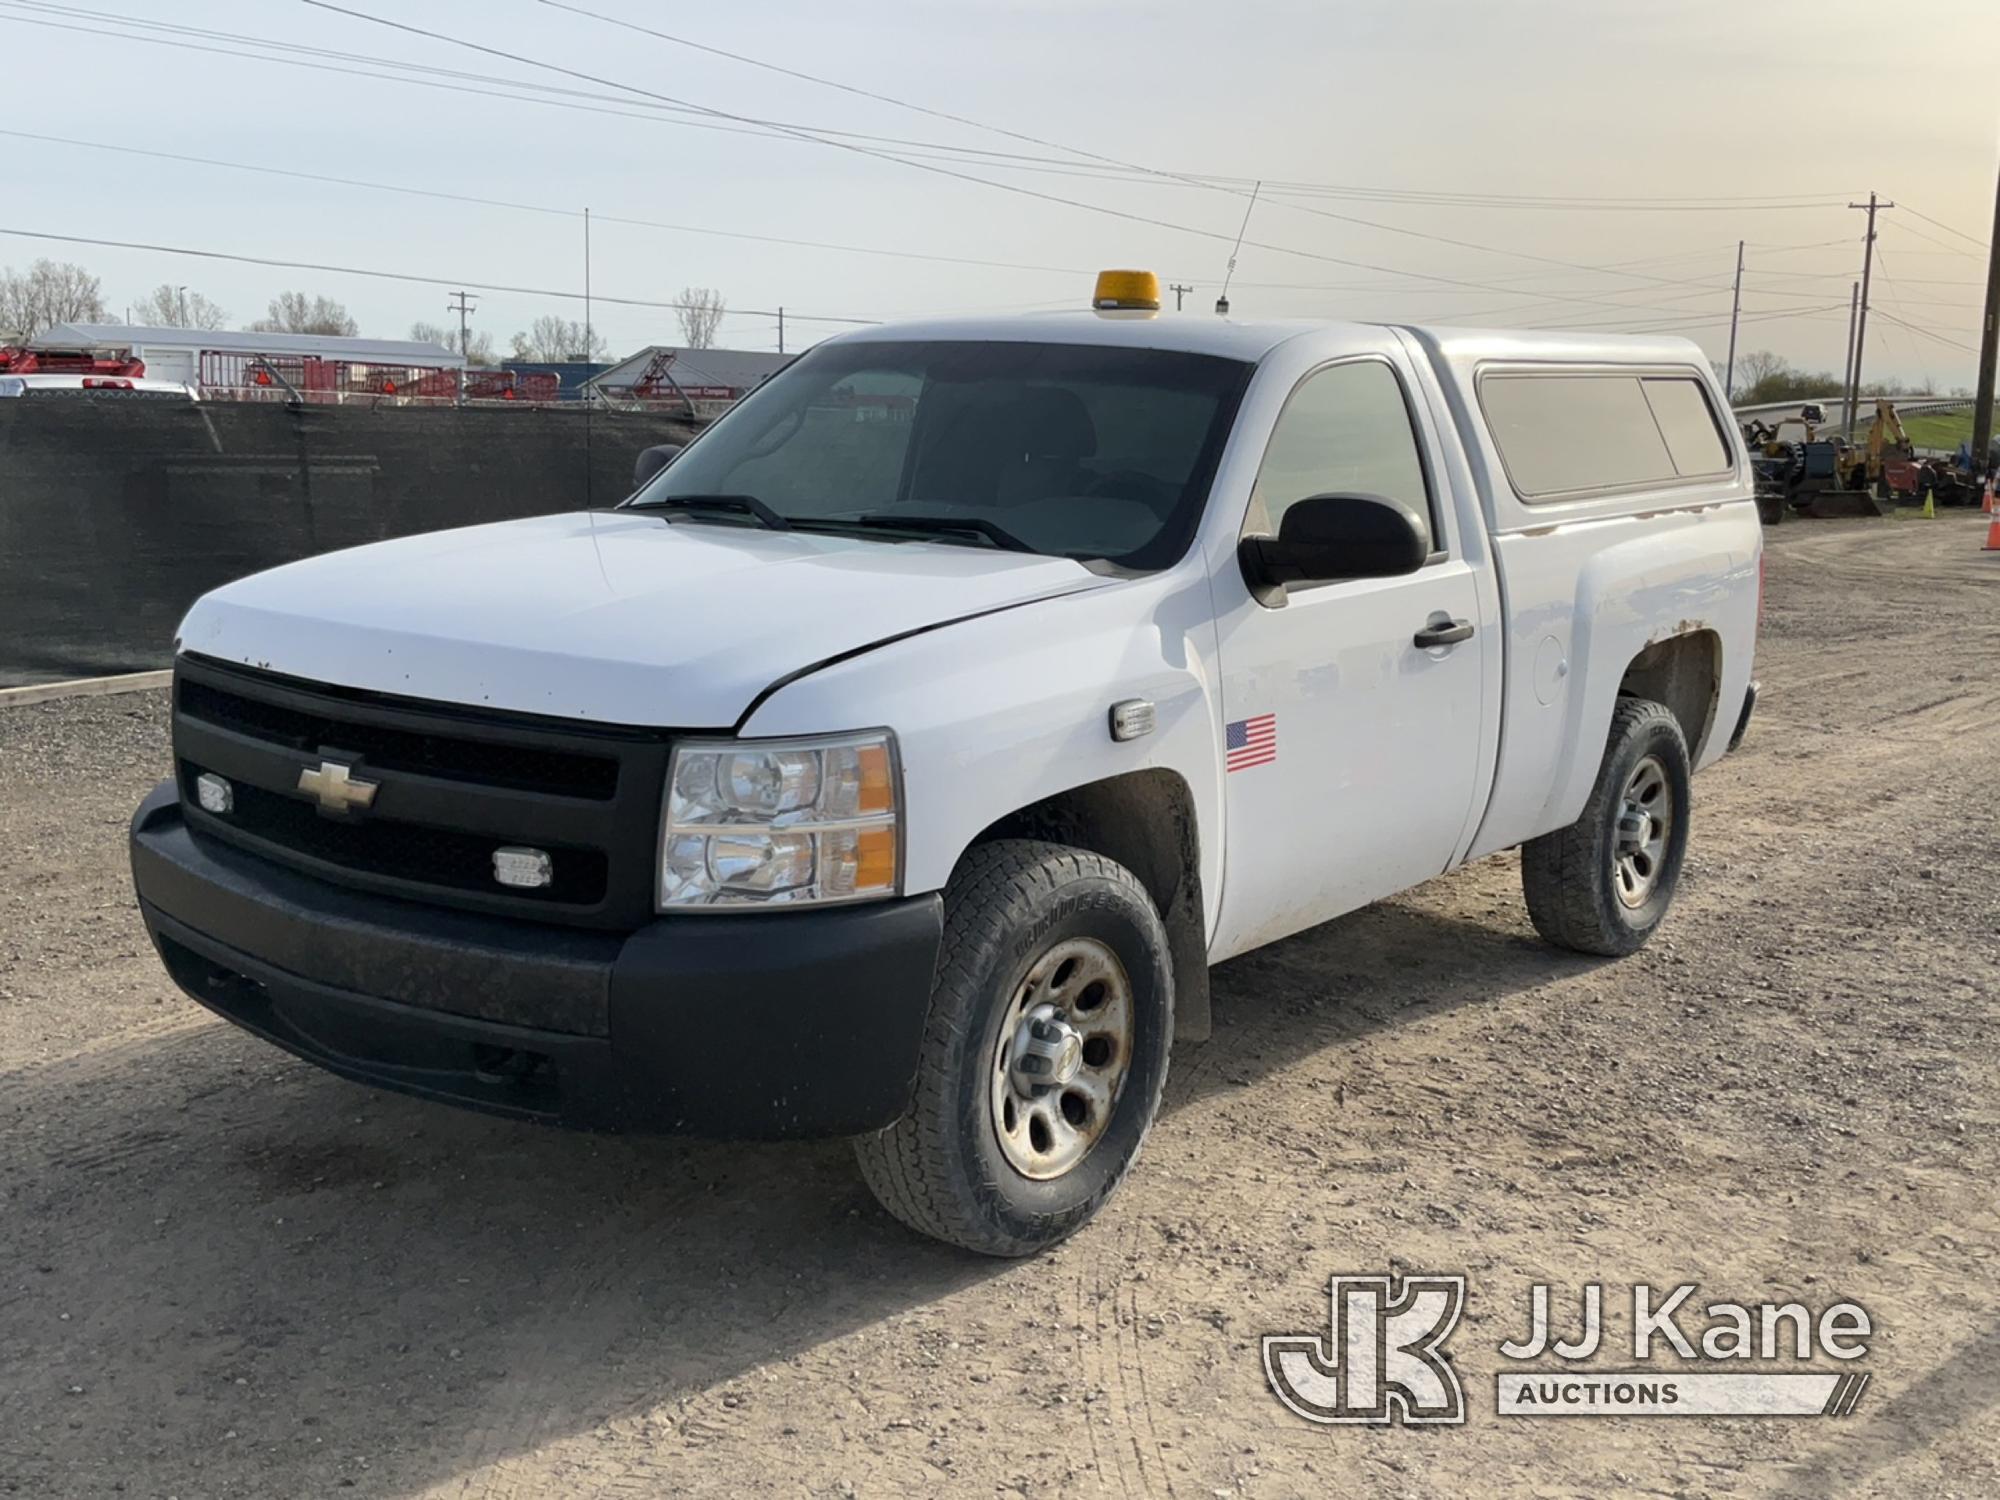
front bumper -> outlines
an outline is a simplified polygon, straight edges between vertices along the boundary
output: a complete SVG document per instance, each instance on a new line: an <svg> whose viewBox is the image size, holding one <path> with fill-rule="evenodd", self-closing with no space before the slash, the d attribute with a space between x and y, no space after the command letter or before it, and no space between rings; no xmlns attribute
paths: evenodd
<svg viewBox="0 0 2000 1500"><path fill-rule="evenodd" d="M130 846L135 885L146 926L173 979L195 999L240 1026L346 1078L493 1112L580 1127L762 1138L852 1135L886 1127L909 1107L941 931L942 907L937 894L825 911L658 917L631 935L536 924L427 906L322 882L189 832L173 782L164 782L134 815Z"/></svg>

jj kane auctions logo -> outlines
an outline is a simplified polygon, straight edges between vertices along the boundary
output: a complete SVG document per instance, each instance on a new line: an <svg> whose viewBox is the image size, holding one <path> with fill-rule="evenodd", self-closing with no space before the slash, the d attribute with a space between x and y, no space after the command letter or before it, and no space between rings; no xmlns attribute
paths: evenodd
<svg viewBox="0 0 2000 1500"><path fill-rule="evenodd" d="M1573 1338L1553 1337L1550 1286L1531 1286L1526 1335L1498 1346L1503 1359L1522 1362L1554 1357L1561 1365L1502 1371L1497 1377L1496 1411L1515 1416L1626 1415L1846 1415L1854 1410L1870 1378L1864 1371L1806 1371L1769 1368L1778 1360L1808 1361L1819 1355L1845 1363L1864 1358L1873 1326L1867 1311L1851 1301L1835 1302L1816 1314L1801 1303L1708 1302L1696 1324L1693 1283L1662 1291L1643 1283L1631 1287L1630 1350L1634 1361L1660 1361L1642 1369L1576 1369L1605 1349L1604 1288L1593 1282L1582 1289L1579 1323ZM1460 1378L1443 1349L1463 1313L1467 1284L1461 1275L1413 1274L1396 1281L1383 1275L1334 1275L1330 1280L1328 1334L1270 1334L1262 1340L1264 1371L1278 1399L1297 1416L1319 1424L1463 1424L1468 1406ZM1671 1362L1696 1360L1745 1362L1742 1369L1683 1370Z"/></svg>

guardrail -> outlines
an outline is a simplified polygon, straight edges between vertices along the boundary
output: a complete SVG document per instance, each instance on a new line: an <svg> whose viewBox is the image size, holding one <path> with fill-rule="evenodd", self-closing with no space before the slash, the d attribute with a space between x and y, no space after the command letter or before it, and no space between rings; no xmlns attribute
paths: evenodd
<svg viewBox="0 0 2000 1500"><path fill-rule="evenodd" d="M1857 397L1857 421L1864 406L1872 407L1875 401L1885 399L1894 402L1899 412L1905 415L1972 407L1976 403L1973 397L1914 397L1865 394ZM1845 397L1808 397L1779 402L1733 406L1732 411L1739 418L1773 415L1797 416L1803 405L1818 405L1830 412L1844 407Z"/></svg>

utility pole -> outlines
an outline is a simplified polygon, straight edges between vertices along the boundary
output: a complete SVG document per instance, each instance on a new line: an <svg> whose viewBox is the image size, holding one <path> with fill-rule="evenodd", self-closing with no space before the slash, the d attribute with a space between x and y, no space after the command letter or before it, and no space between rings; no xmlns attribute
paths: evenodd
<svg viewBox="0 0 2000 1500"><path fill-rule="evenodd" d="M778 316L777 327L778 351L782 356L785 352L784 308L781 304L777 310Z"/></svg>
<svg viewBox="0 0 2000 1500"><path fill-rule="evenodd" d="M187 289L184 285L177 288L180 324L184 329L188 324L187 301Z"/></svg>
<svg viewBox="0 0 2000 1500"><path fill-rule="evenodd" d="M1854 210L1866 209L1868 216L1858 318L1856 325L1854 363L1848 406L1847 434L1851 440L1863 373L1866 326L1869 311L1873 245L1876 237L1875 221L1878 210L1895 208L1894 202L1880 201L1872 190L1867 204L1851 203L1847 206Z"/></svg>
<svg viewBox="0 0 2000 1500"><path fill-rule="evenodd" d="M1842 387L1844 406L1844 431L1851 431L1854 420L1853 395L1854 345L1860 294L1860 282L1851 283L1850 317L1846 340Z"/></svg>
<svg viewBox="0 0 2000 1500"><path fill-rule="evenodd" d="M470 297L463 289L452 292L447 305L447 311L456 311L459 316L460 343L458 352L463 360L469 362L469 339L468 316L476 305L476 298ZM458 373L457 386L458 404L462 406L465 400L466 382L466 366L462 365Z"/></svg>
<svg viewBox="0 0 2000 1500"><path fill-rule="evenodd" d="M1993 430L1993 405L1995 397L1996 354L2000 354L2000 185L1996 185L1994 225L1989 252L1989 263L1974 413L1972 459L1975 473L1987 471Z"/></svg>
<svg viewBox="0 0 2000 1500"><path fill-rule="evenodd" d="M1172 283L1168 288L1176 295L1176 312L1182 311L1184 296L1196 290L1195 286L1177 283Z"/></svg>
<svg viewBox="0 0 2000 1500"><path fill-rule="evenodd" d="M1725 401L1733 400L1733 387L1744 258L1745 241L1739 240L1737 253L1727 361L1725 376Z"/></svg>

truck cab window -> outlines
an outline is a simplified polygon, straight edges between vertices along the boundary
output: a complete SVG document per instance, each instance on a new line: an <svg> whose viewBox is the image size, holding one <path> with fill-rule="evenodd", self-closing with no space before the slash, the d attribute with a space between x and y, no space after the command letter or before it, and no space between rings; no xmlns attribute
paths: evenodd
<svg viewBox="0 0 2000 1500"><path fill-rule="evenodd" d="M1302 499L1324 493L1365 493L1402 501L1426 521L1435 551L1443 535L1420 456L1413 421L1400 379L1386 362L1370 359L1328 366L1306 376L1292 392L1276 424L1254 486L1245 525L1246 534L1276 534L1285 510Z"/></svg>
<svg viewBox="0 0 2000 1500"><path fill-rule="evenodd" d="M860 368L824 384L793 405L767 408L760 436L748 430L719 486L729 492L753 494L782 513L813 504L835 489L859 509L875 510L895 503L910 448L913 418L922 383L920 374L885 364Z"/></svg>
<svg viewBox="0 0 2000 1500"><path fill-rule="evenodd" d="M883 543L944 537L973 546L997 532L1030 550L1148 570L1170 565L1184 553L1205 503L1214 468L1251 367L1237 360L1167 350L1016 342L895 342L863 340L812 350L743 401L634 499L641 504L687 495L750 495L797 528L847 532ZM896 530L898 515L922 524L919 533ZM951 521L972 523L953 534Z"/></svg>
<svg viewBox="0 0 2000 1500"><path fill-rule="evenodd" d="M1645 377L1625 371L1536 373L1497 372L1480 380L1478 391L1491 432L1515 491L1528 503L1571 499L1728 474L1735 460L1700 384L1692 377Z"/></svg>

